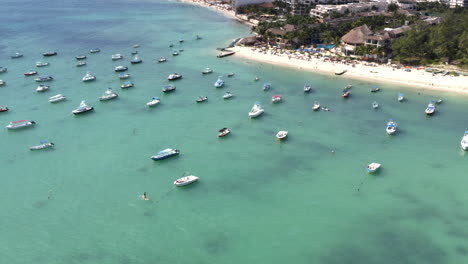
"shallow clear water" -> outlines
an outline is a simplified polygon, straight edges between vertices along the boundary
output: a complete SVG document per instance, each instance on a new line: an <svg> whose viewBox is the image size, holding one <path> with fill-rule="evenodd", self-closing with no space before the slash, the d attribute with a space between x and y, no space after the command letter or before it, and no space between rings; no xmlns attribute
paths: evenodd
<svg viewBox="0 0 468 264"><path fill-rule="evenodd" d="M0 75L8 84L0 89L0 103L12 109L0 115L0 125L19 119L32 119L38 123L35 127L19 131L2 130L0 160L2 182L0 190L2 262L9 263L326 263L462 263L468 261L467 205L467 157L460 149L459 142L468 125L466 110L468 98L463 96L316 74L242 60L233 56L218 60L215 48L225 46L235 38L249 34L249 28L209 10L177 2L108 0L104 1L6 1L2 6L9 22L0 25L0 66L8 66L8 72ZM51 62L49 67L37 68L40 74L54 76L50 91L37 93L33 77L22 76L39 60ZM135 87L122 91L113 66L128 65ZM181 156L154 163L149 157L163 148L180 148ZM186 171L200 177L200 181L185 188L174 188L173 181ZM184 79L174 82L178 89L172 94L161 93L167 74L180 72ZM83 99L96 108L93 113L75 117L70 113ZM428 102L440 97L444 100L433 117L426 117L423 112ZM247 114L255 101L260 101L267 112L257 119L250 120ZM32 152L27 149L43 140L55 142L55 149ZM400 130L395 136L386 136L385 128L388 118L395 118ZM109 87L113 87L120 97L106 103L97 99ZM138 43L142 64L130 65L132 46ZM365 167L372 162L383 163L382 169L376 175L367 175ZM348 82L354 85L350 99L341 99L341 90ZM331 108L330 112L311 111L314 99ZM48 104L48 97L60 93L70 99L56 104ZM75 55L86 54L88 66L75 68ZM97 76L97 81L85 84L80 79L88 70ZM274 139L277 130L288 130L290 135L283 143ZM161 104L149 110L145 104L154 96L160 96ZM219 140L216 131L227 126L233 133ZM227 80L223 89L212 86L220 74ZM285 101L275 105L271 104L271 95L282 94ZM124 53L124 61L110 61L113 53ZM305 83L313 84L313 92L304 95L302 88ZM198 95L206 95L210 100L201 104L194 103ZM59 56L43 58L41 53L56 50ZM400 103L396 100L398 92L406 93L407 101ZM8 57L18 50L25 55L14 61ZM221 99L226 90L236 95L230 100ZM178 58L170 56L174 49L185 49ZM264 81L272 84L271 91L261 91ZM372 95L369 90L376 84L383 91ZM205 67L213 68L214 74L201 75ZM168 63L156 63L159 56L167 56ZM382 106L376 111L371 105L375 99ZM99 47L100 53L88 54L89 49ZM145 190L151 201L139 198ZM256 74L262 79L258 82L252 81ZM237 74L231 78L226 76L230 71ZM195 34L204 38L196 42Z"/></svg>

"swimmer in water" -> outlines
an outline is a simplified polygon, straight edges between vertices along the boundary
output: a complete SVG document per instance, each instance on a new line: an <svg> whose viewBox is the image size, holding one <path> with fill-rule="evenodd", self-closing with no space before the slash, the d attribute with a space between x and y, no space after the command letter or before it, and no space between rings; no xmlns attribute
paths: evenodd
<svg viewBox="0 0 468 264"><path fill-rule="evenodd" d="M142 194L142 199L146 200L150 200L149 199L146 194L146 192L144 192L143 196Z"/></svg>

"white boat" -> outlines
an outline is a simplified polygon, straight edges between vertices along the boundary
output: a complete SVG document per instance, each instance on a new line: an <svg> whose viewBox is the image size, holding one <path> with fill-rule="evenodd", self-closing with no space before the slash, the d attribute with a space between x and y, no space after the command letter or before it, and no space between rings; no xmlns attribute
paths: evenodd
<svg viewBox="0 0 468 264"><path fill-rule="evenodd" d="M129 81L126 82L120 86L122 87L120 88L124 89L134 87L134 83Z"/></svg>
<svg viewBox="0 0 468 264"><path fill-rule="evenodd" d="M32 126L36 124L35 121L20 120L18 121L10 122L6 127L6 128L11 130L24 128L27 127Z"/></svg>
<svg viewBox="0 0 468 264"><path fill-rule="evenodd" d="M49 89L49 86L45 85L39 85L36 89L37 92L41 92L45 91Z"/></svg>
<svg viewBox="0 0 468 264"><path fill-rule="evenodd" d="M169 149L165 149L159 152L158 153L158 154L151 157L151 159L156 160L160 160L175 156L180 154L180 150L176 149L172 149L168 148Z"/></svg>
<svg viewBox="0 0 468 264"><path fill-rule="evenodd" d="M157 61L160 63L165 62L168 60L164 57L159 57L161 58Z"/></svg>
<svg viewBox="0 0 468 264"><path fill-rule="evenodd" d="M229 134L230 134L231 131L230 130L226 128L223 128L219 130L218 137L223 137Z"/></svg>
<svg viewBox="0 0 468 264"><path fill-rule="evenodd" d="M264 113L264 109L261 107L259 102L255 102L254 106L252 108L249 113L249 117L252 118L258 117L260 115Z"/></svg>
<svg viewBox="0 0 468 264"><path fill-rule="evenodd" d="M369 173L373 173L377 171L381 166L381 164L377 163L372 163L368 165L367 168L367 169Z"/></svg>
<svg viewBox="0 0 468 264"><path fill-rule="evenodd" d="M395 133L397 129L397 124L393 119L389 119L389 122L388 120L386 130L387 134L391 135Z"/></svg>
<svg viewBox="0 0 468 264"><path fill-rule="evenodd" d="M120 72L127 71L128 69L128 67L122 66L116 66L114 69L115 72Z"/></svg>
<svg viewBox="0 0 468 264"><path fill-rule="evenodd" d="M202 70L202 74L208 74L213 72L214 71L210 68L206 68L203 72Z"/></svg>
<svg viewBox="0 0 468 264"><path fill-rule="evenodd" d="M154 106L160 103L160 99L157 97L153 97L146 105L150 107Z"/></svg>
<svg viewBox="0 0 468 264"><path fill-rule="evenodd" d="M206 96L199 96L197 100L196 98L196 102L198 103L203 102L208 100L208 97Z"/></svg>
<svg viewBox="0 0 468 264"><path fill-rule="evenodd" d="M380 106L379 105L375 100L372 104L372 106L375 110L376 109Z"/></svg>
<svg viewBox="0 0 468 264"><path fill-rule="evenodd" d="M428 105L426 109L425 108L425 113L428 115L432 115L435 111L435 102L433 101L431 101Z"/></svg>
<svg viewBox="0 0 468 264"><path fill-rule="evenodd" d="M6 82L2 80L0 80L0 86L2 86L6 84Z"/></svg>
<svg viewBox="0 0 468 264"><path fill-rule="evenodd" d="M123 55L119 54L113 54L111 57L112 60L118 60L123 59Z"/></svg>
<svg viewBox="0 0 468 264"><path fill-rule="evenodd" d="M314 104L312 108L315 112L316 111L320 109L320 103L318 101L314 101Z"/></svg>
<svg viewBox="0 0 468 264"><path fill-rule="evenodd" d="M121 73L118 75L119 79L126 79L130 77L130 74L128 73Z"/></svg>
<svg viewBox="0 0 468 264"><path fill-rule="evenodd" d="M279 139L283 139L287 137L288 133L288 131L280 131L276 134L276 138Z"/></svg>
<svg viewBox="0 0 468 264"><path fill-rule="evenodd" d="M282 100L282 96L280 95L274 95L272 98L272 102L274 103L281 102Z"/></svg>
<svg viewBox="0 0 468 264"><path fill-rule="evenodd" d="M45 141L41 141L41 144L39 145L29 147L30 150L37 150L49 148L54 146L54 143Z"/></svg>
<svg viewBox="0 0 468 264"><path fill-rule="evenodd" d="M84 82L92 81L96 79L95 75L94 77L90 72L85 73L87 74L82 78L83 83Z"/></svg>
<svg viewBox="0 0 468 264"><path fill-rule="evenodd" d="M405 97L404 99L404 94L403 93L399 93L398 97L398 101L400 102L404 101Z"/></svg>
<svg viewBox="0 0 468 264"><path fill-rule="evenodd" d="M49 63L47 62L42 62L38 61L37 63L36 61L36 67L44 67L49 65Z"/></svg>
<svg viewBox="0 0 468 264"><path fill-rule="evenodd" d="M223 99L228 99L234 96L233 95L233 94L228 91L229 92L227 92L223 95Z"/></svg>
<svg viewBox="0 0 468 264"><path fill-rule="evenodd" d="M461 141L461 146L463 150L468 150L468 131L465 131L464 135Z"/></svg>
<svg viewBox="0 0 468 264"><path fill-rule="evenodd" d="M270 89L271 88L271 84L269 83L265 83L263 87L263 90L266 91Z"/></svg>
<svg viewBox="0 0 468 264"><path fill-rule="evenodd" d="M80 104L78 108L72 111L72 113L76 115L91 111L94 109L92 106L88 106L83 99Z"/></svg>
<svg viewBox="0 0 468 264"><path fill-rule="evenodd" d="M214 84L214 85L216 88L220 88L224 86L224 80L222 80L222 76L219 76L218 79Z"/></svg>
<svg viewBox="0 0 468 264"><path fill-rule="evenodd" d="M98 48L92 48L94 49L90 49L90 53L99 53L100 51L100 49Z"/></svg>
<svg viewBox="0 0 468 264"><path fill-rule="evenodd" d="M4 73L7 72L7 68L5 67L1 67L0 65L0 73Z"/></svg>
<svg viewBox="0 0 468 264"><path fill-rule="evenodd" d="M310 92L312 87L309 85L305 85L303 89L305 91L303 92L309 93Z"/></svg>
<svg viewBox="0 0 468 264"><path fill-rule="evenodd" d="M344 89L348 90L352 88L353 86L351 84L347 84L349 85L346 85Z"/></svg>
<svg viewBox="0 0 468 264"><path fill-rule="evenodd" d="M113 99L119 96L118 95L118 94L112 91L112 88L108 88L108 90L100 97L99 98L100 101L104 101Z"/></svg>
<svg viewBox="0 0 468 264"><path fill-rule="evenodd" d="M174 80L182 78L182 75L177 73L172 73L174 74L170 74L167 79L170 80Z"/></svg>
<svg viewBox="0 0 468 264"><path fill-rule="evenodd" d="M254 81L259 81L261 79L257 76L255 76Z"/></svg>
<svg viewBox="0 0 468 264"><path fill-rule="evenodd" d="M81 61L77 62L76 66L79 67L81 67L87 65L87 62L85 61Z"/></svg>
<svg viewBox="0 0 468 264"><path fill-rule="evenodd" d="M58 102L66 99L66 97L65 96L61 94L56 94L58 95L55 95L49 98L49 102L52 103Z"/></svg>
<svg viewBox="0 0 468 264"><path fill-rule="evenodd" d="M174 181L174 185L178 186L184 186L192 183L198 180L199 179L198 177L193 175L189 175L185 176L185 172L183 176L183 177L180 178Z"/></svg>

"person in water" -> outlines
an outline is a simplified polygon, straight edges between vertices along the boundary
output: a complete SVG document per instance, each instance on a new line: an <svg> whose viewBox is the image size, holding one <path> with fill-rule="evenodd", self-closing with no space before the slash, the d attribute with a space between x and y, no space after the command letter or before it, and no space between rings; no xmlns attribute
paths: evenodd
<svg viewBox="0 0 468 264"><path fill-rule="evenodd" d="M146 194L146 192L144 192L144 195L143 193L142 197L144 200L149 200L149 199Z"/></svg>

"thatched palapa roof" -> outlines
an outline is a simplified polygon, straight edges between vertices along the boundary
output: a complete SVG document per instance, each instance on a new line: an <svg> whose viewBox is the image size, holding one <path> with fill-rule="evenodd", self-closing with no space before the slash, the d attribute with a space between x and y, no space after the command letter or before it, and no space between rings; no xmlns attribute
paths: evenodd
<svg viewBox="0 0 468 264"><path fill-rule="evenodd" d="M353 29L342 37L341 40L346 43L349 44L355 44L353 45L360 44L364 44L367 36L368 36L374 33L369 29L370 28L366 25L361 26Z"/></svg>

